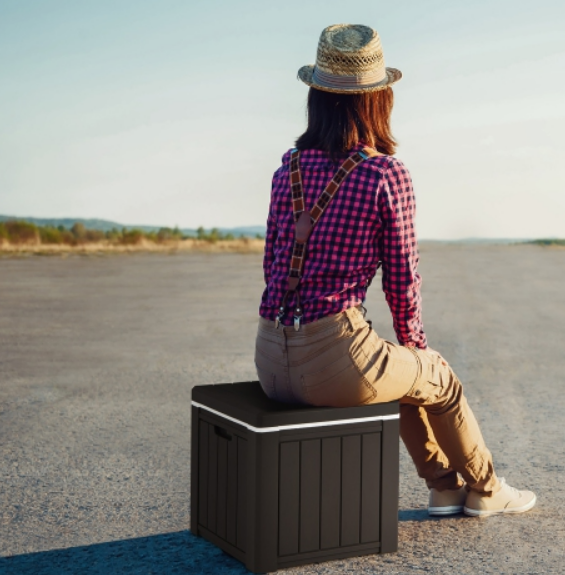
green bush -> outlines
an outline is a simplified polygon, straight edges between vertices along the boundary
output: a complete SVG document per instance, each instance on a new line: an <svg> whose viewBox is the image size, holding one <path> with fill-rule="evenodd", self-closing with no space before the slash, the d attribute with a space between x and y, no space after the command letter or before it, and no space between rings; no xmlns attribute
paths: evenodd
<svg viewBox="0 0 565 575"><path fill-rule="evenodd" d="M207 241L214 243L222 239L222 235L217 228L212 228L212 229L209 233L207 239Z"/></svg>
<svg viewBox="0 0 565 575"><path fill-rule="evenodd" d="M63 234L59 229L47 226L39 228L39 233L40 239L42 244L61 244L64 242L63 238Z"/></svg>
<svg viewBox="0 0 565 575"><path fill-rule="evenodd" d="M110 230L105 232L105 238L111 242L112 243L117 243L120 241L121 237L121 233L117 228L113 228Z"/></svg>
<svg viewBox="0 0 565 575"><path fill-rule="evenodd" d="M87 231L84 225L84 224L77 222L71 228L71 232L75 238L79 241L84 241L86 238L86 233Z"/></svg>
<svg viewBox="0 0 565 575"><path fill-rule="evenodd" d="M217 228L213 228L207 233L203 227L199 227L197 230L197 239L214 243L221 241L230 240L234 240L235 236L231 233L224 234Z"/></svg>
<svg viewBox="0 0 565 575"><path fill-rule="evenodd" d="M40 240L42 244L52 244L59 245L64 244L76 246L78 243L77 239L71 231L59 225L57 228L49 226L40 226L38 228Z"/></svg>
<svg viewBox="0 0 565 575"><path fill-rule="evenodd" d="M135 245L140 244L144 237L144 233L140 230L136 229L127 230L125 227L122 231L120 243L124 245Z"/></svg>
<svg viewBox="0 0 565 575"><path fill-rule="evenodd" d="M104 239L105 235L103 231L91 229L86 229L85 232L84 236L84 240L88 242L94 242L96 243L101 241Z"/></svg>
<svg viewBox="0 0 565 575"><path fill-rule="evenodd" d="M77 244L76 239L73 235L71 231L64 228L61 232L62 242L65 244L71 245L75 245Z"/></svg>
<svg viewBox="0 0 565 575"><path fill-rule="evenodd" d="M4 223L9 242L14 244L35 243L39 241L39 231L36 225L23 221L8 221Z"/></svg>
<svg viewBox="0 0 565 575"><path fill-rule="evenodd" d="M181 232L177 226L173 229L166 227L164 227L159 229L156 235L157 241L161 242L173 240L180 240L184 238Z"/></svg>

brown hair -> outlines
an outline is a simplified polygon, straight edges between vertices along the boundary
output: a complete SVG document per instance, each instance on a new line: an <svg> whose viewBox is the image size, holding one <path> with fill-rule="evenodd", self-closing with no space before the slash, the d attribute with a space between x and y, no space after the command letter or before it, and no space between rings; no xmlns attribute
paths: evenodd
<svg viewBox="0 0 565 575"><path fill-rule="evenodd" d="M390 119L393 103L393 93L391 88L370 92L354 94L344 94L323 91L310 87L307 103L307 111L308 123L306 131L297 139L295 145L299 150L318 149L326 151L332 159L349 150L361 141L387 155L393 155L396 149L396 142L391 132Z"/></svg>

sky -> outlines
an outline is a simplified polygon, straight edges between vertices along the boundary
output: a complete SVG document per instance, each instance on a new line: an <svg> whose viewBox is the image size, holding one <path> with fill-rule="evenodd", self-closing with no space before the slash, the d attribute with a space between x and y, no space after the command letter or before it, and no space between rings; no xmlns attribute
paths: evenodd
<svg viewBox="0 0 565 575"><path fill-rule="evenodd" d="M396 85L392 127L399 144L397 155L412 173L416 193L418 234L423 239L565 237L565 3L561 0L425 0L350 2L339 0L288 0L284 2L208 0L0 0L0 214L17 216L102 218L129 225L229 227L265 224L272 176L283 154L304 130L307 87L295 78L299 67L313 63L321 29L335 23L367 24L379 31L387 64L403 71L403 80Z"/></svg>

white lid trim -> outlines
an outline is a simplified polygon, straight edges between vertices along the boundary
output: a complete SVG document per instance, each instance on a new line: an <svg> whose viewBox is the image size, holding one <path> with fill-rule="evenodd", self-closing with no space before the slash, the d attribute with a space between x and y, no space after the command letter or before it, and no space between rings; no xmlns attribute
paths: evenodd
<svg viewBox="0 0 565 575"><path fill-rule="evenodd" d="M246 428L253 432L260 433L276 432L285 430L324 427L335 425L343 425L360 423L377 421L392 420L399 419L401 415L397 414L375 416L328 421L297 424L284 425L273 427L265 427L259 428L220 412L198 402L192 401L192 406L203 409Z"/></svg>

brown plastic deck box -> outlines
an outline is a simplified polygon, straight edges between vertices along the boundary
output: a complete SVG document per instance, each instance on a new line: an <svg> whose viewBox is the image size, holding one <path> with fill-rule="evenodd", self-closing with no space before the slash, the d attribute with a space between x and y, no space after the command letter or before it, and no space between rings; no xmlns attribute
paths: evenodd
<svg viewBox="0 0 565 575"><path fill-rule="evenodd" d="M205 538L245 564L251 572L266 572L298 565L355 556L396 551L398 539L399 402L349 408L308 407L284 404L270 400L263 393L258 382L194 386L192 394L191 533Z"/></svg>

